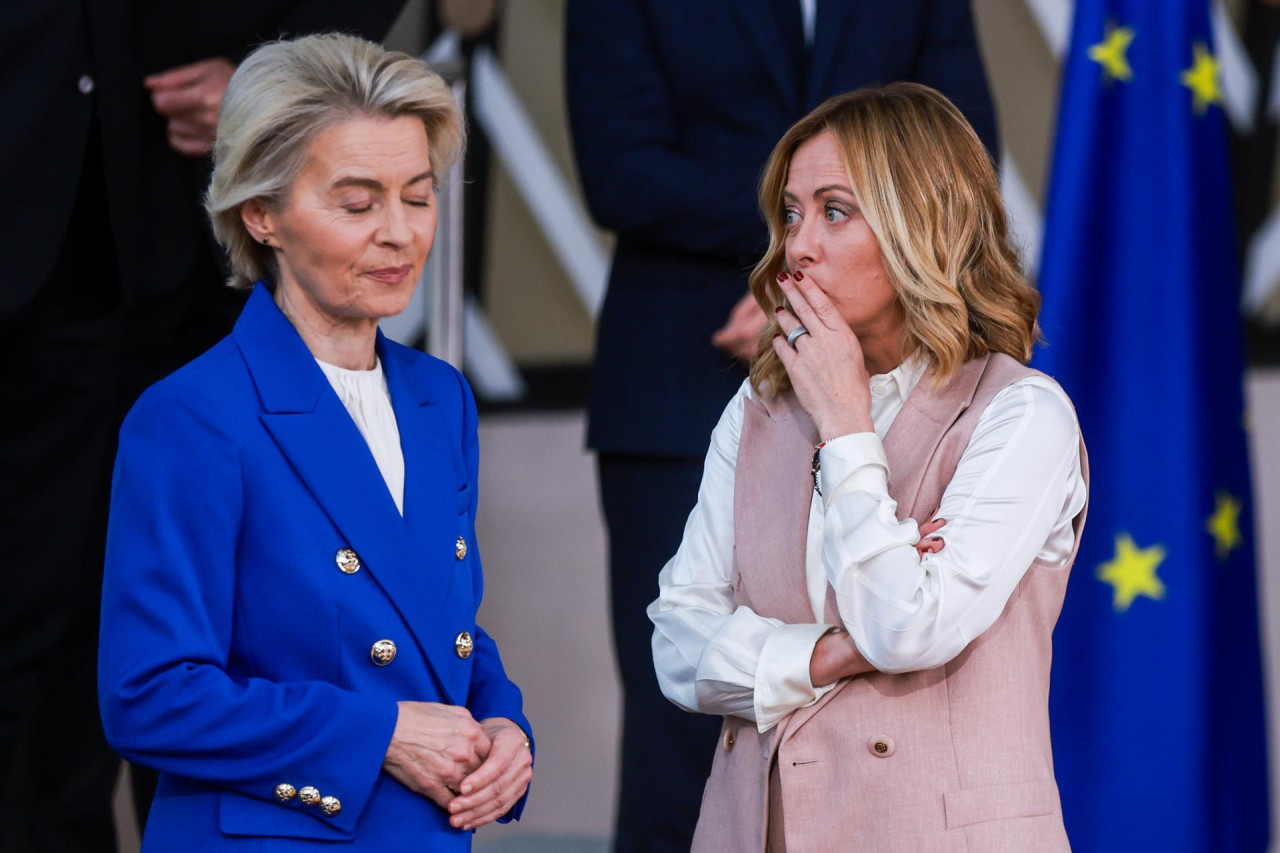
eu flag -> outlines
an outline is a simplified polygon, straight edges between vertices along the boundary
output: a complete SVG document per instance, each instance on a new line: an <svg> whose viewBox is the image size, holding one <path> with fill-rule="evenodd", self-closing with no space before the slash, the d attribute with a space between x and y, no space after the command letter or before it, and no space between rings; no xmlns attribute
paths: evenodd
<svg viewBox="0 0 1280 853"><path fill-rule="evenodd" d="M1076 850L1091 852L1266 851L1269 830L1266 755L1240 333L1226 132L1208 5L1204 0L1078 0L1063 81L1040 276L1046 344L1036 365L1058 379L1076 403L1093 473L1089 522L1055 638L1051 707L1056 768L1068 832Z"/></svg>

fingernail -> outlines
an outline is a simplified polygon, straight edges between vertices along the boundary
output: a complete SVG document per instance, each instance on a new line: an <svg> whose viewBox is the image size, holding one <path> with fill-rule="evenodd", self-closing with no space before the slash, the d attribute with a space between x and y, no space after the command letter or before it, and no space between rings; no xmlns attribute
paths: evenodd
<svg viewBox="0 0 1280 853"><path fill-rule="evenodd" d="M780 271L777 275L777 279L780 283L784 281L788 278L786 271Z"/></svg>
<svg viewBox="0 0 1280 853"><path fill-rule="evenodd" d="M778 305L775 309L775 313L780 313L784 311L785 309L783 305Z"/></svg>
<svg viewBox="0 0 1280 853"><path fill-rule="evenodd" d="M796 281L801 281L804 279L804 275L802 271L798 270L794 272L794 277Z"/></svg>

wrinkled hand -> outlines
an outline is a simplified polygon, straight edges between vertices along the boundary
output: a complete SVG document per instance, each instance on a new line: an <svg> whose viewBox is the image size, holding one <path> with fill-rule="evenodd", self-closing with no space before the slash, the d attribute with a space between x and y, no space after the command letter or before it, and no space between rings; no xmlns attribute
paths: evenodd
<svg viewBox="0 0 1280 853"><path fill-rule="evenodd" d="M934 518L918 527L920 537L915 547L921 559L927 554L939 553L943 548L946 542L940 537L935 537L931 535L946 525L946 519Z"/></svg>
<svg viewBox="0 0 1280 853"><path fill-rule="evenodd" d="M485 762L462 782L459 789L462 795L449 802L450 822L455 828L472 829L498 819L504 814L525 794L532 776L532 754L522 730L509 719L497 717L484 720L481 725L493 745Z"/></svg>
<svg viewBox="0 0 1280 853"><path fill-rule="evenodd" d="M215 57L148 76L143 83L151 93L152 102L158 114L168 119L167 132L170 145L178 153L191 157L201 157L209 154L213 147L223 94L235 67L227 58Z"/></svg>
<svg viewBox="0 0 1280 853"><path fill-rule="evenodd" d="M735 304L725 325L713 334L711 341L714 345L739 360L749 365L754 361L758 353L760 337L767 323L767 317L753 296L749 293Z"/></svg>
<svg viewBox="0 0 1280 853"><path fill-rule="evenodd" d="M807 275L797 281L782 272L777 278L792 310L779 306L778 319L784 335L774 337L772 344L783 364L798 400L813 421L823 439L875 430L870 414L870 380L859 341L822 290ZM796 339L794 347L788 345L785 336L801 324L810 332Z"/></svg>
<svg viewBox="0 0 1280 853"><path fill-rule="evenodd" d="M492 749L491 739L484 729L465 708L433 702L400 701L396 726L382 766L389 774L410 789L447 809L460 790L465 779L484 764Z"/></svg>

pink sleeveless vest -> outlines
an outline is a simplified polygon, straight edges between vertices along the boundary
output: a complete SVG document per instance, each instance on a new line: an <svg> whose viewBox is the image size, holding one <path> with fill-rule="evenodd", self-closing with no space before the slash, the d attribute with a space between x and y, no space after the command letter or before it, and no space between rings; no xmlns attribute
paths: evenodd
<svg viewBox="0 0 1280 853"><path fill-rule="evenodd" d="M842 682L815 704L792 714L764 736L747 720L727 716L702 804L693 853L748 853L765 849L769 773L776 756L781 782L787 853L862 851L878 853L1056 853L1069 851L1053 769L1047 709L1052 631L1061 609L1070 567L1054 568L1033 562L995 623L952 661L938 669L904 674L873 673ZM811 421L790 393L771 400L747 400L736 470L734 603L793 624L813 622L805 584L805 548L811 488L809 461L817 436ZM899 517L925 522L935 510L984 409L998 391L1035 372L1002 354L967 361L944 388L933 390L930 367L898 415L883 444L890 464L889 493L897 500ZM829 586L824 621L841 624ZM1083 509L1074 522L1077 546L1086 516ZM1088 483L1087 457L1081 444L1082 473Z"/></svg>

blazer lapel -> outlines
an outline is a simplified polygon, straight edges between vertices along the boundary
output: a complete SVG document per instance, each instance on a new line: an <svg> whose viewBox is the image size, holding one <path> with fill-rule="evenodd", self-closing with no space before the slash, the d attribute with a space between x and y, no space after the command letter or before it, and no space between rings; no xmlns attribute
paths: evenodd
<svg viewBox="0 0 1280 853"><path fill-rule="evenodd" d="M426 591L401 607L412 614L414 630L436 670L449 685L450 693L465 701L470 671L456 655L455 639L460 630L474 630L475 592L472 572L480 570L475 559L459 560L456 555L457 538L463 537L469 548L474 547L473 525L469 515L471 490L461 452L461 436L446 429L447 421L437 403L434 389L414 374L401 349L392 349L379 331L378 346L396 417L405 467L404 522L415 545L415 562L409 567L425 584Z"/></svg>
<svg viewBox="0 0 1280 853"><path fill-rule="evenodd" d="M233 332L263 403L262 423L327 516L361 557L362 564L391 600L427 659L431 660L445 695L454 703L465 700L465 688L445 675L458 667L444 665L446 651L431 632L449 595L442 595L438 574L424 570L423 554L394 503L363 437L294 328L278 309L265 287L258 285ZM406 453L406 484L412 480ZM407 425L398 425L403 437ZM447 651L452 656L452 640Z"/></svg>
<svg viewBox="0 0 1280 853"><path fill-rule="evenodd" d="M791 51L779 36L780 26L769 0L732 0L741 21L761 55L761 60L771 77L790 114L797 114L801 109L803 95L797 63L800 59L791 55Z"/></svg>

